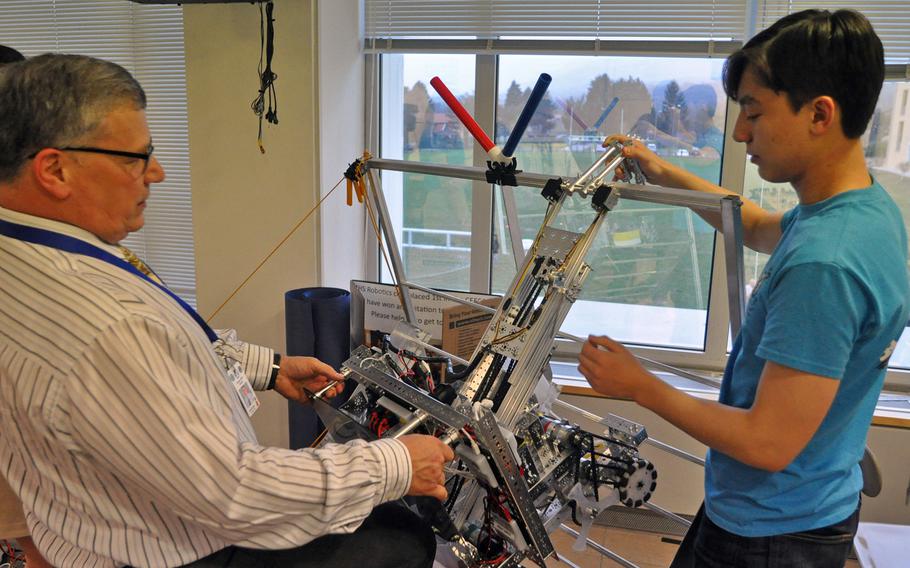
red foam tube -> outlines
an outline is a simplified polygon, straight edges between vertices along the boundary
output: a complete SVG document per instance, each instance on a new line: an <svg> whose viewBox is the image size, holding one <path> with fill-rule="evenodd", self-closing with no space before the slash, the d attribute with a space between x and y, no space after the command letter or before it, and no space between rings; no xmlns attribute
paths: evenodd
<svg viewBox="0 0 910 568"><path fill-rule="evenodd" d="M494 146L493 142L463 106L445 85L439 77L433 77L430 82L433 87L463 124L473 136L478 143L483 147L484 151L489 152Z"/></svg>

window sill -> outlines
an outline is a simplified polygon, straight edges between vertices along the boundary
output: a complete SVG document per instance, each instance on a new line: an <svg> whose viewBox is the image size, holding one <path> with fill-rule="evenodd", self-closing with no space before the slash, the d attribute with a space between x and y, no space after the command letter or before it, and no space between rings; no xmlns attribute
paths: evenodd
<svg viewBox="0 0 910 568"><path fill-rule="evenodd" d="M880 396L873 416L872 425L877 426L883 426L910 429L910 395L898 393L883 392ZM588 384L578 371L575 363L553 361L551 365L554 381L561 389L562 393L572 395L609 399L613 398L596 392ZM718 390L668 373L656 372L657 376L671 385L697 397L716 401L718 397Z"/></svg>

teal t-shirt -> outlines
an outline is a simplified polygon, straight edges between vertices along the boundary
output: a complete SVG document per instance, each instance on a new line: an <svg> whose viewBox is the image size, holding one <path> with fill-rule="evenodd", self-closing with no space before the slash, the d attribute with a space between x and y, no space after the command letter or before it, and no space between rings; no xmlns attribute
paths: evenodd
<svg viewBox="0 0 910 568"><path fill-rule="evenodd" d="M902 217L888 193L876 182L867 188L845 192L813 205L799 205L782 218L782 236L753 291L742 328L729 359L720 394L720 403L741 408L751 407L766 360L842 382L826 418L802 452L783 471L773 473L750 467L714 449L708 452L705 483L705 510L710 519L725 530L742 536L757 537L815 529L841 521L855 511L862 482L859 465L868 430L887 367L887 360L908 319L907 238Z"/></svg>

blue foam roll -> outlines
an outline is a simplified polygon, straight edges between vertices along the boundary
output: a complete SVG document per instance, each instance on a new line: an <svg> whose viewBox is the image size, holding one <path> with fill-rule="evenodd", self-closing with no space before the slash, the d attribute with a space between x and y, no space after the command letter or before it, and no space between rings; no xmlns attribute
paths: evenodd
<svg viewBox="0 0 910 568"><path fill-rule="evenodd" d="M606 118L615 107L619 101L619 97L614 97L602 113L598 119L593 126L593 130L597 130L603 123Z"/></svg>
<svg viewBox="0 0 910 568"><path fill-rule="evenodd" d="M286 354L316 357L337 370L350 354L350 294L347 290L336 288L304 288L287 291L285 295L286 345ZM322 430L322 425L312 406L289 401L289 433L291 450L310 446ZM350 393L347 387L342 395L332 401L337 405Z"/></svg>
<svg viewBox="0 0 910 568"><path fill-rule="evenodd" d="M507 157L511 157L515 150L538 106L544 96L547 89L552 80L551 76L545 73L542 73L532 91L529 98L517 120L515 125L503 149L503 155Z"/></svg>

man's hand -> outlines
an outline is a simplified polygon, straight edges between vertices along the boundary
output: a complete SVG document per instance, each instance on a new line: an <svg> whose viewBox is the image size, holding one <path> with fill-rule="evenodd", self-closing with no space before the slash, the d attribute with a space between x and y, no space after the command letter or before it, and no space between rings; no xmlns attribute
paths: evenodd
<svg viewBox="0 0 910 568"><path fill-rule="evenodd" d="M583 346L580 356L579 370L597 392L612 397L636 400L640 389L646 386L653 377L623 345L605 336L595 336L591 335Z"/></svg>
<svg viewBox="0 0 910 568"><path fill-rule="evenodd" d="M303 404L309 401L308 391L314 393L322 389L332 381L338 381L336 385L322 395L326 398L331 398L341 393L344 386L344 377L330 366L313 357L285 356L281 358L280 366L274 390L290 400L296 401Z"/></svg>
<svg viewBox="0 0 910 568"><path fill-rule="evenodd" d="M613 142L619 142L625 145L622 152L624 157L636 160L649 183L669 187L677 187L678 181L675 176L675 171L673 165L658 156L646 147L642 141L625 135L615 134L606 138L603 143L604 148ZM621 166L616 173L623 176Z"/></svg>
<svg viewBox="0 0 910 568"><path fill-rule="evenodd" d="M443 468L444 464L453 460L455 456L451 448L435 437L426 435L405 435L398 439L407 447L412 464L412 482L407 494L414 496L428 496L433 497L441 501L445 501L448 495L445 486L445 474Z"/></svg>

